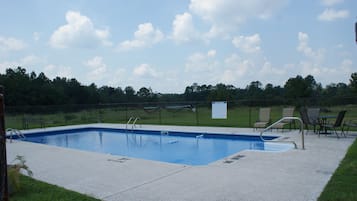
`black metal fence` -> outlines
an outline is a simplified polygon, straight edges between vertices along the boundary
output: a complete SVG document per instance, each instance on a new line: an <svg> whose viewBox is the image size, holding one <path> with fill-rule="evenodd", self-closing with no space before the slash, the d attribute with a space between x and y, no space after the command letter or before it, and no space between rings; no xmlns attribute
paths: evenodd
<svg viewBox="0 0 357 201"><path fill-rule="evenodd" d="M295 101L282 99L278 100L274 99L259 99L228 101L227 107L227 119L211 119L211 102L158 102L136 103L101 104L91 105L68 105L46 106L26 106L6 107L6 127L10 128L25 129L39 127L59 126L64 125L94 123L126 123L130 117L140 117L139 124L178 125L205 126L251 127L258 118L258 112L260 107L271 107L271 117L272 121L280 119L282 115L282 108L289 106L295 106L295 116L299 116L299 107L320 107L323 114L336 114L341 110L347 110L346 120L357 121L357 98L347 97L343 101L339 100L336 104L331 104L333 100L326 101L313 99L300 99Z"/></svg>

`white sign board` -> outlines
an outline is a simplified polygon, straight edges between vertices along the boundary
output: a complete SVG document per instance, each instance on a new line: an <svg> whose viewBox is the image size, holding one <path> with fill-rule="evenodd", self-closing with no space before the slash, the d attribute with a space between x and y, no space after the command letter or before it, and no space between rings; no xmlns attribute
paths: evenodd
<svg viewBox="0 0 357 201"><path fill-rule="evenodd" d="M227 102L225 101L215 101L217 102L212 102L212 119L227 119Z"/></svg>

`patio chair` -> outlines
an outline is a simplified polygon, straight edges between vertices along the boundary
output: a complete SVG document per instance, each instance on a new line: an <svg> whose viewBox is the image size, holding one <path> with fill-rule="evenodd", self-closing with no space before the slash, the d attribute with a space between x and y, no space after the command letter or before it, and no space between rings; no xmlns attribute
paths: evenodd
<svg viewBox="0 0 357 201"><path fill-rule="evenodd" d="M282 118L287 117L293 117L294 115L294 113L295 107L286 107L288 108L283 108L282 113ZM283 129L286 124L289 124L290 131L291 129L291 124L295 121L291 120L283 120L283 121L275 125L273 128L279 129Z"/></svg>
<svg viewBox="0 0 357 201"><path fill-rule="evenodd" d="M319 124L320 126L319 117L320 109L318 108L309 108L301 107L299 113L300 111L300 116L303 122L304 126L306 130L309 130L309 125L312 125L315 133L317 132L316 128Z"/></svg>
<svg viewBox="0 0 357 201"><path fill-rule="evenodd" d="M336 135L338 139L339 137L339 136L336 129L339 128L343 129L342 128L343 123L342 125L342 123L346 112L345 110L339 112L337 117L334 123L332 124L328 123L324 124L321 124L321 128L333 130L333 131ZM346 137L345 133L344 133L342 129L341 134L342 136L342 134ZM319 135L320 137L320 133L319 131Z"/></svg>
<svg viewBox="0 0 357 201"><path fill-rule="evenodd" d="M308 130L309 120L307 115L307 111L305 107L301 107L299 111L301 119L302 119L305 129Z"/></svg>
<svg viewBox="0 0 357 201"><path fill-rule="evenodd" d="M342 132L344 135L348 134L349 131L351 127L353 128L357 128L357 123L352 121L351 119L350 121L346 122L345 121L342 127Z"/></svg>
<svg viewBox="0 0 357 201"><path fill-rule="evenodd" d="M320 124L319 119L320 112L320 108L307 108L308 125L312 125L313 127L313 129L315 133L319 131L317 131L317 126L321 125Z"/></svg>
<svg viewBox="0 0 357 201"><path fill-rule="evenodd" d="M254 127L255 129L260 128L266 128L266 127L270 122L270 116L271 108L269 107L265 108L260 108L259 111L259 117L258 121L254 123Z"/></svg>

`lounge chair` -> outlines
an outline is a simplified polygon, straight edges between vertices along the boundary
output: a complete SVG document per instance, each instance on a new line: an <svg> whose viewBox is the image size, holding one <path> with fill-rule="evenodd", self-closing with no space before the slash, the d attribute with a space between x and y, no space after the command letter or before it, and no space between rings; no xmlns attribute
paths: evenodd
<svg viewBox="0 0 357 201"><path fill-rule="evenodd" d="M293 117L294 115L294 113L295 107L286 107L288 108L283 108L282 113L282 118L287 117ZM289 124L289 128L291 129L291 124L295 121L291 120L283 120L283 121L275 125L273 128L279 129L283 129L286 124Z"/></svg>
<svg viewBox="0 0 357 201"><path fill-rule="evenodd" d="M266 127L270 122L270 116L271 108L267 107L268 108L260 108L259 111L259 117L258 121L254 123L254 127L255 129L260 128L266 128Z"/></svg>
<svg viewBox="0 0 357 201"><path fill-rule="evenodd" d="M345 110L339 112L337 117L334 123L332 124L328 123L324 124L321 124L321 127L320 132L323 129L328 129L333 130L337 137L338 139L339 137L339 136L336 129L338 128L342 128L343 123L342 125L342 123L346 112ZM346 137L345 133L344 133L342 129L341 134L342 134ZM319 131L319 135L320 137L320 133Z"/></svg>

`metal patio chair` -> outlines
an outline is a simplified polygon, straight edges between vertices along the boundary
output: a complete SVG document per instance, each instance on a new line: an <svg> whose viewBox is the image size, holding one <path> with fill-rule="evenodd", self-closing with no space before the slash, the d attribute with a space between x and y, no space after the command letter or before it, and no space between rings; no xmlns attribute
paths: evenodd
<svg viewBox="0 0 357 201"><path fill-rule="evenodd" d="M339 112L337 117L334 123L333 124L326 122L328 123L322 124L321 125L321 130L322 128L324 129L328 129L333 130L333 131L336 135L338 139L339 137L339 136L336 129L339 128L341 128L342 129L344 116L345 116L346 110L344 110ZM344 135L346 137L345 133L341 129L341 135ZM319 135L320 137L320 132L318 133Z"/></svg>
<svg viewBox="0 0 357 201"><path fill-rule="evenodd" d="M307 108L308 125L312 125L313 127L314 133L318 133L317 126L320 126L319 116L320 114L320 108Z"/></svg>

